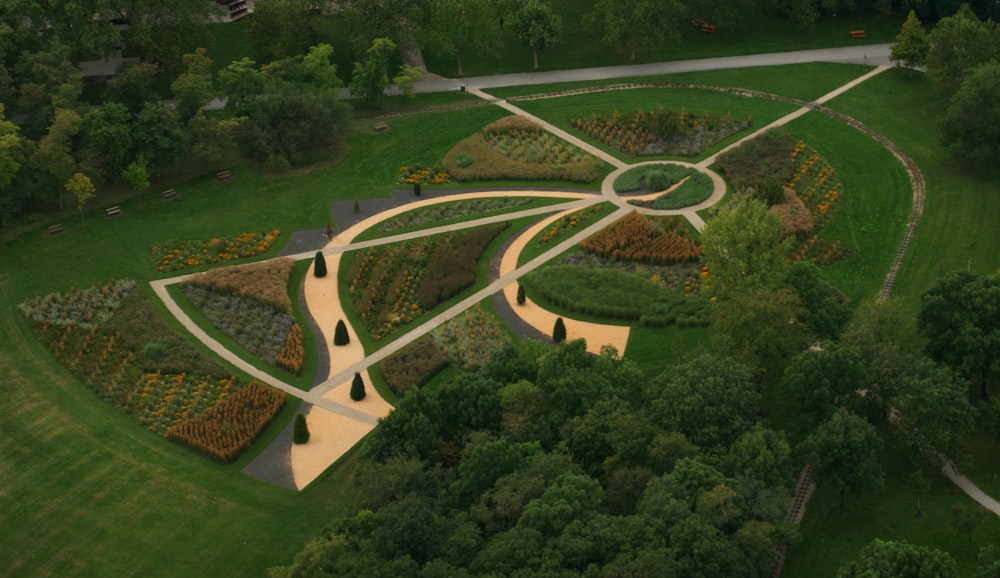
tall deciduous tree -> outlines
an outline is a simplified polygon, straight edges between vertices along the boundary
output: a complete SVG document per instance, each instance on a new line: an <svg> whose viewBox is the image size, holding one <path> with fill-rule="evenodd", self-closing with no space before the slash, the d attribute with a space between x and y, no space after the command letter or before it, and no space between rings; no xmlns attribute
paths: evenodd
<svg viewBox="0 0 1000 578"><path fill-rule="evenodd" d="M376 38L367 51L364 63L355 61L350 89L352 94L363 97L367 103L382 106L385 90L390 84L388 72L391 58L396 50L396 44L387 38Z"/></svg>
<svg viewBox="0 0 1000 578"><path fill-rule="evenodd" d="M539 69L538 54L547 47L555 45L561 42L562 26L562 18L541 0L527 0L520 9L511 17L510 28L533 52L533 68Z"/></svg>
<svg viewBox="0 0 1000 578"><path fill-rule="evenodd" d="M714 281L722 287L729 285L759 285L774 287L784 278L787 267L786 259L790 246L782 241L784 230L781 218L770 212L764 203L750 199L735 202L725 207L714 217L707 222L702 233L704 256Z"/></svg>
<svg viewBox="0 0 1000 578"><path fill-rule="evenodd" d="M949 368L938 366L925 359L920 359L904 377L898 392L890 401L897 415L897 429L904 441L914 449L914 453L929 460L938 470L950 459L958 463L966 462L962 444L974 428L976 411L969 400L967 382L953 374Z"/></svg>
<svg viewBox="0 0 1000 578"><path fill-rule="evenodd" d="M182 60L187 69L177 77L171 85L171 90L176 101L176 109L181 119L185 123L196 115L199 110L211 101L215 94L212 76L212 59L208 57L206 48L198 48L196 52L184 55Z"/></svg>
<svg viewBox="0 0 1000 578"><path fill-rule="evenodd" d="M7 216L16 209L18 204L15 193L7 189L14 179L21 167L24 152L22 140L18 133L20 129L13 123L4 119L4 105L0 102L0 218L5 226Z"/></svg>
<svg viewBox="0 0 1000 578"><path fill-rule="evenodd" d="M72 175L65 185L65 188L77 199L77 206L81 219L81 223L84 222L84 208L87 201L93 197L96 189L89 177L82 173L77 172Z"/></svg>
<svg viewBox="0 0 1000 578"><path fill-rule="evenodd" d="M926 61L929 46L927 33L914 11L911 10L899 33L891 47L890 60L902 62L904 66L911 68L922 66Z"/></svg>
<svg viewBox="0 0 1000 578"><path fill-rule="evenodd" d="M1000 351L1000 273L985 277L966 272L953 272L943 277L928 291L922 295L918 321L920 332L928 339L927 352L930 357L947 364L979 383L981 396L985 399L988 395L988 385L996 371L997 360L995 352Z"/></svg>
<svg viewBox="0 0 1000 578"><path fill-rule="evenodd" d="M846 411L838 411L805 440L800 448L806 461L814 467L819 485L828 484L838 490L841 516L845 514L845 494L850 493L859 493L879 490L883 486L884 476L878 457L882 442L873 426L861 417Z"/></svg>
<svg viewBox="0 0 1000 578"><path fill-rule="evenodd" d="M52 188L60 190L59 199L60 211L63 207L62 184L66 182L76 169L77 163L73 153L73 137L79 133L82 123L82 119L78 113L70 109L57 109L47 133L40 140L32 156L31 160L36 168L36 176Z"/></svg>
<svg viewBox="0 0 1000 578"><path fill-rule="evenodd" d="M953 16L941 19L928 36L930 46L926 58L927 75L940 93L947 95L954 93L965 79L968 71L978 65L1000 56L995 38L997 31L978 18L967 4L963 4Z"/></svg>
<svg viewBox="0 0 1000 578"><path fill-rule="evenodd" d="M255 2L253 17L246 20L247 36L254 39L252 46L252 56L259 61L267 62L291 57L302 54L311 46L324 42L329 42L334 32L330 17L312 8L321 6L327 2L317 2L313 0L265 0Z"/></svg>
<svg viewBox="0 0 1000 578"><path fill-rule="evenodd" d="M877 538L862 550L857 559L842 567L838 573L838 578L887 578L916 577L955 578L959 576L955 561L948 553L935 549L915 545L902 541L885 541Z"/></svg>
<svg viewBox="0 0 1000 578"><path fill-rule="evenodd" d="M848 407L861 413L863 404L873 404L885 411L885 403L879 404L869 394L869 381L859 352L856 348L838 345L832 342L824 342L818 348L805 350L794 357L783 372L782 384L786 395L790 395L801 403L801 409L806 416L814 418L816 424L826 419L841 407ZM860 395L858 391L866 391L865 396Z"/></svg>
<svg viewBox="0 0 1000 578"><path fill-rule="evenodd" d="M972 163L984 166L994 166L1000 162L1000 107L996 106L996 97L1000 92L1000 64L995 60L973 67L952 98L942 124L942 141L956 156Z"/></svg>
<svg viewBox="0 0 1000 578"><path fill-rule="evenodd" d="M604 43L614 48L625 48L629 55L629 60L636 60L638 51L647 52L651 49L680 43L680 25L686 20L687 8L680 0L597 0L593 10L587 17L588 24L600 33Z"/></svg>
<svg viewBox="0 0 1000 578"><path fill-rule="evenodd" d="M432 18L433 35L439 45L446 51L454 54L456 62L456 74L460 76L464 75L462 63L463 50L473 49L485 54L498 55L502 42L496 3L490 0L436 0L433 5Z"/></svg>
<svg viewBox="0 0 1000 578"><path fill-rule="evenodd" d="M759 403L759 397L751 370L745 365L733 359L708 356L702 356L677 367L668 369L649 383L648 389L651 400L649 406L654 422L666 431L680 432L697 445L707 448L728 447L754 424Z"/></svg>
<svg viewBox="0 0 1000 578"><path fill-rule="evenodd" d="M141 202L141 193L150 187L148 167L148 162L145 157L141 156L139 158L128 165L121 175L124 180L129 183L136 192L139 193Z"/></svg>

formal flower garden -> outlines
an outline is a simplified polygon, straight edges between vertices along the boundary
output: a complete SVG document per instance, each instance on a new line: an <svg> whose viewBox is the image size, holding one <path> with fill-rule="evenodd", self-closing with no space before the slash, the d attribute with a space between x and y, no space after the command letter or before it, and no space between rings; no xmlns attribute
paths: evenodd
<svg viewBox="0 0 1000 578"><path fill-rule="evenodd" d="M19 309L34 325L36 333L57 359L99 396L155 433L179 441L222 461L231 461L246 449L282 408L286 395L262 384L241 382L195 349L166 325L142 296L134 291L135 283L130 280L114 280L105 285L43 296L23 303ZM189 431L191 423L201 424L197 438L181 432ZM178 370L179 365L189 367L191 371Z"/></svg>
<svg viewBox="0 0 1000 578"><path fill-rule="evenodd" d="M209 264L217 264L260 255L264 253L276 242L280 235L280 230L275 229L270 231L242 233L232 238L215 238L197 241L169 241L153 246L151 250L154 266L158 272L174 272Z"/></svg>
<svg viewBox="0 0 1000 578"><path fill-rule="evenodd" d="M573 128L631 157L661 155L686 156L696 156L732 135L751 127L751 118L734 119L731 114L723 115L698 114L684 110L674 111L662 108L652 111L636 111L623 114L616 111L611 114L572 118L571 124Z"/></svg>
<svg viewBox="0 0 1000 578"><path fill-rule="evenodd" d="M593 156L541 129L536 123L522 117L510 116L490 124L480 131L460 142L449 151L442 163L446 170L458 181L486 181L509 180L514 181L547 180L589 183L594 181L600 176L605 164Z"/></svg>
<svg viewBox="0 0 1000 578"><path fill-rule="evenodd" d="M475 283L478 260L486 247L508 225L504 223L464 231L362 250L350 256L350 265L347 269L351 304L372 337L377 341L387 338L425 312Z"/></svg>
<svg viewBox="0 0 1000 578"><path fill-rule="evenodd" d="M474 215L481 215L510 208L531 204L533 200L529 198L519 197L475 199L441 204L407 212L390 219L386 219L378 224L375 229L381 232L389 232L406 228L414 228Z"/></svg>

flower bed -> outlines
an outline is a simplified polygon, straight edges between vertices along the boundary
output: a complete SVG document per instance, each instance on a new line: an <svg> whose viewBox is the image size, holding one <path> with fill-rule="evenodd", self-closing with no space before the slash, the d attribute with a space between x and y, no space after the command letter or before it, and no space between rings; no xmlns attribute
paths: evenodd
<svg viewBox="0 0 1000 578"><path fill-rule="evenodd" d="M219 293L225 293L253 299L272 305L281 311L291 313L292 309L288 291L289 278L295 262L289 258L281 258L261 262L214 269L198 274L189 281L191 283Z"/></svg>
<svg viewBox="0 0 1000 578"><path fill-rule="evenodd" d="M254 299L230 294L220 293L189 283L182 286L182 292L188 299L208 320L214 326L252 353L271 365L275 365L277 357L284 347L289 332L295 323L292 316L277 309L273 306Z"/></svg>
<svg viewBox="0 0 1000 578"><path fill-rule="evenodd" d="M182 270L207 264L216 264L263 254L276 242L280 235L280 231L276 229L269 232L251 233L243 233L234 238L216 238L205 241L170 241L151 248L154 264L158 272L169 272Z"/></svg>
<svg viewBox="0 0 1000 578"><path fill-rule="evenodd" d="M248 448L252 442L270 423L280 411L285 401L286 394L254 381L226 400L204 412L196 418L171 427L166 432L167 438L186 445L204 454L224 462L230 462Z"/></svg>
<svg viewBox="0 0 1000 578"><path fill-rule="evenodd" d="M432 333L435 344L439 347L449 362L468 370L474 370L486 364L495 352L509 342L509 336L502 332L497 318L484 310L478 303L475 308L468 309L463 314L450 320Z"/></svg>
<svg viewBox="0 0 1000 578"><path fill-rule="evenodd" d="M691 238L683 219L671 218L656 220L656 227L649 218L634 211L580 243L580 248L587 252L606 258L659 265L696 261L701 255L701 247Z"/></svg>
<svg viewBox="0 0 1000 578"><path fill-rule="evenodd" d="M398 184L437 184L437 185L450 183L454 181L445 169L436 167L422 167L418 164L411 166L406 166L400 167L398 176L396 182Z"/></svg>
<svg viewBox="0 0 1000 578"><path fill-rule="evenodd" d="M477 214L487 213L513 207L530 204L534 201L529 198L498 198L494 199L478 199L452 202L411 211L380 223L377 228L378 231L387 232L405 228L414 228Z"/></svg>
<svg viewBox="0 0 1000 578"><path fill-rule="evenodd" d="M504 223L476 229L363 250L353 254L348 274L351 280L349 290L354 308L375 340L381 340L423 313L460 292L475 282L478 259L493 238L509 225Z"/></svg>
<svg viewBox="0 0 1000 578"><path fill-rule="evenodd" d="M609 115L599 116L595 114L588 118L575 118L571 120L571 126L585 134L630 156L666 155L695 156L726 138L751 126L751 118L733 119L731 114L716 116L669 110L661 107L655 111L644 112L640 110L622 115L616 111Z"/></svg>
<svg viewBox="0 0 1000 578"><path fill-rule="evenodd" d="M505 118L488 125L480 132L460 142L449 151L442 163L454 178L460 181L482 181L515 180L529 181L550 180L590 183L597 179L603 169L603 162L561 139L541 130L539 126L529 120L514 116Z"/></svg>
<svg viewBox="0 0 1000 578"><path fill-rule="evenodd" d="M610 205L602 203L578 210L555 221L548 227L535 244L536 248L551 243L556 244L569 236L577 230L598 219L607 215L611 210Z"/></svg>
<svg viewBox="0 0 1000 578"><path fill-rule="evenodd" d="M448 360L431 335L426 335L401 350L386 358L379 366L387 385L397 396L404 396L409 390L423 386L448 365Z"/></svg>
<svg viewBox="0 0 1000 578"><path fill-rule="evenodd" d="M101 317L100 323L62 319L63 323L36 319L31 311L22 311L36 322L35 332L57 359L99 396L155 433L166 436L168 431L198 419L222 404L228 404L235 423L269 423L281 408L273 404L264 408L230 399L243 393L244 386L231 376L219 376L224 369L193 348L164 323L140 293L134 292L124 297L110 318ZM261 428L233 428L229 434L236 449L249 447ZM151 366L174 367L185 365L202 373L181 370L165 371L144 369ZM75 292L65 295L46 296L42 301L56 303L71 299ZM263 386L256 387L268 389L267 395L284 399L284 394ZM236 456L235 452L214 456L227 461ZM108 286L128 286L128 282L118 282Z"/></svg>
<svg viewBox="0 0 1000 578"><path fill-rule="evenodd" d="M110 319L136 285L134 280L113 280L104 286L95 286L83 290L71 289L65 293L54 293L32 299L25 299L18 307L22 314L34 322L54 325L67 326L93 327Z"/></svg>

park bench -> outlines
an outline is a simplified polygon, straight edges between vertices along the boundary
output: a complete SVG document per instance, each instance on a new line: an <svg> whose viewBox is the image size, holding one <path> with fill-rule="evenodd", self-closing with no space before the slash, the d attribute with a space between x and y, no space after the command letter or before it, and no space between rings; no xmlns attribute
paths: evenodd
<svg viewBox="0 0 1000 578"><path fill-rule="evenodd" d="M712 25L704 22L700 28L701 31L705 33L711 33L713 34L717 32L717 31L716 27Z"/></svg>
<svg viewBox="0 0 1000 578"><path fill-rule="evenodd" d="M169 189L162 192L161 196L163 200L171 200L176 198L177 194L175 189Z"/></svg>
<svg viewBox="0 0 1000 578"><path fill-rule="evenodd" d="M56 235L65 231L65 227L61 224L54 224L48 227L48 231L49 235Z"/></svg>
<svg viewBox="0 0 1000 578"><path fill-rule="evenodd" d="M384 131L388 129L388 124L385 122L380 122L375 125L374 126L374 130L378 132L380 132Z"/></svg>
<svg viewBox="0 0 1000 578"><path fill-rule="evenodd" d="M849 32L850 37L853 39L862 39L866 38L866 34L865 30L854 30Z"/></svg>
<svg viewBox="0 0 1000 578"><path fill-rule="evenodd" d="M113 206L105 209L106 217L113 217L117 216L121 214L121 210L119 206Z"/></svg>
<svg viewBox="0 0 1000 578"><path fill-rule="evenodd" d="M225 170L217 173L216 180L219 181L224 181L232 179L232 175L229 170Z"/></svg>

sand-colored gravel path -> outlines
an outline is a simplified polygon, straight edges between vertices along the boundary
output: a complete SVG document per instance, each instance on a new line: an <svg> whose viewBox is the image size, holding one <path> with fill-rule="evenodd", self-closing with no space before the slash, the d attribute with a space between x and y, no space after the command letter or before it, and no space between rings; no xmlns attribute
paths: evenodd
<svg viewBox="0 0 1000 578"><path fill-rule="evenodd" d="M563 317L567 333L567 340L585 339L588 351L597 354L605 344L609 344L615 347L621 355L625 353L631 327L625 326L598 324ZM516 314L533 327L544 334L551 335L558 316L527 299L523 305L517 305L516 298L518 283L514 282L504 287L504 296ZM526 230L513 241L501 259L499 274L502 276L516 269L519 257L529 241L556 221L574 211L564 211L556 214L537 223Z"/></svg>

